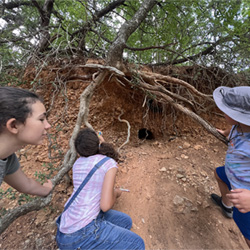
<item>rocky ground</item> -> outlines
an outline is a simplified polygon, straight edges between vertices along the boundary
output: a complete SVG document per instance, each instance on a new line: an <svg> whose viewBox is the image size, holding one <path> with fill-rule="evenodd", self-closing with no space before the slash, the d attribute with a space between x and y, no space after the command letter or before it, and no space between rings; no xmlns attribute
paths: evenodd
<svg viewBox="0 0 250 250"><path fill-rule="evenodd" d="M218 188L213 175L214 168L223 164L226 150L226 145L207 132L199 125L179 114L176 121L177 133L173 133L173 124L172 113L166 115L141 111L142 102L135 108L134 104L141 101L137 98L129 99L120 88L103 86L98 89L91 102L89 118L91 123L96 130L102 130L105 140L113 143L118 148L127 138L127 124L119 122L117 118L119 114L124 113L122 118L128 120L131 126L130 142L120 149L121 158L117 180L117 185L131 190L122 194L114 208L129 214L133 220L133 231L141 236L145 241L147 250L160 249L247 249L246 244L234 221L226 218L221 214L220 209L213 204L210 198L212 192L218 193ZM80 85L75 84L67 86L67 107L65 108L65 93L60 94L49 113L49 120L53 126L50 139L42 146L28 146L17 153L21 157L22 170L29 176L41 177L43 173L49 173L56 174L57 168L61 163L62 158L52 158L56 155L63 157L68 148L68 142L77 117L80 94L88 83ZM64 204L72 192L72 186L64 178L53 192L53 199L50 205L39 211L34 211L17 219L0 237L0 249L57 249L55 238L56 229L55 220L63 209ZM10 191L7 195L1 197L0 206L8 209L18 206L18 198ZM138 131L145 127L152 132L153 138L149 140L138 138ZM206 118L215 126L221 127L225 126L221 117L212 115ZM47 108L52 95L50 91L42 86L38 91L44 96ZM0 187L2 192L7 190L8 186L5 184Z"/></svg>

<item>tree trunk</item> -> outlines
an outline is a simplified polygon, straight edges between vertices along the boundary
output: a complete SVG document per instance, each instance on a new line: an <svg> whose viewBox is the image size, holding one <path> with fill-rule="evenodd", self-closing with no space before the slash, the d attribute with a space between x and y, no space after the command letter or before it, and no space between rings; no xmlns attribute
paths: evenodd
<svg viewBox="0 0 250 250"><path fill-rule="evenodd" d="M56 0L46 0L43 7L41 8L36 0L32 0L32 2L34 5L38 10L40 14L41 22L40 33L41 37L36 50L37 52L38 53L43 52L47 49L49 45L50 37L49 27L50 19L53 9L54 1Z"/></svg>
<svg viewBox="0 0 250 250"><path fill-rule="evenodd" d="M110 12L111 12L116 8L123 4L127 0L115 0L102 9L98 11L94 11L96 12L93 14L93 18L83 25L83 27L72 34L71 39L73 40L78 35L76 34L81 34L78 46L78 51L81 53L85 51L87 51L85 45L86 42L85 41L87 32L93 27L93 23L97 22L98 21L103 17ZM93 4L94 10L96 9L95 5L95 1Z"/></svg>
<svg viewBox="0 0 250 250"><path fill-rule="evenodd" d="M140 7L131 20L125 22L121 27L116 38L112 44L108 52L107 59L107 64L119 68L119 63L123 62L122 61L123 51L125 47L127 41L131 34L139 27L142 22L146 17L148 13L154 6L157 2L156 0L145 0L141 5Z"/></svg>

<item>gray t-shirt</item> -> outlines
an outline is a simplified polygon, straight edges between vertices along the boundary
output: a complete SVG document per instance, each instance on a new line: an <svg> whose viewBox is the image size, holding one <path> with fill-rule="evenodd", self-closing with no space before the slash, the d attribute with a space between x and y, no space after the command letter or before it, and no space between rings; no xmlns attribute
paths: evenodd
<svg viewBox="0 0 250 250"><path fill-rule="evenodd" d="M4 160L1 160L0 158L0 185L2 184L3 180L6 175L12 174L18 170L20 166L20 164L18 160L16 155L14 153Z"/></svg>

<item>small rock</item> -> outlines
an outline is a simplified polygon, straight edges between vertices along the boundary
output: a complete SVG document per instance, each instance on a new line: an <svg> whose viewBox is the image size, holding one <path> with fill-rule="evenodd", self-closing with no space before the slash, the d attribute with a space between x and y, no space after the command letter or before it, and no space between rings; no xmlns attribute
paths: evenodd
<svg viewBox="0 0 250 250"><path fill-rule="evenodd" d="M192 207L191 210L193 212L198 212L198 208L196 207Z"/></svg>
<svg viewBox="0 0 250 250"><path fill-rule="evenodd" d="M173 157L171 153L169 152L165 153L161 156L162 159L166 158L164 159L169 159Z"/></svg>
<svg viewBox="0 0 250 250"><path fill-rule="evenodd" d="M161 172L166 172L168 170L164 167L163 166L162 168L158 170Z"/></svg>
<svg viewBox="0 0 250 250"><path fill-rule="evenodd" d="M204 177L207 177L207 173L203 171L201 171L201 175Z"/></svg>
<svg viewBox="0 0 250 250"><path fill-rule="evenodd" d="M194 149L198 150L204 148L200 145L196 145L195 144Z"/></svg>
<svg viewBox="0 0 250 250"><path fill-rule="evenodd" d="M160 145L160 142L156 141L151 144L153 145L157 145L155 146Z"/></svg>
<svg viewBox="0 0 250 250"><path fill-rule="evenodd" d="M184 148L189 148L191 146L188 142L184 142L183 147Z"/></svg>
<svg viewBox="0 0 250 250"><path fill-rule="evenodd" d="M129 158L130 158L134 155L132 154L134 153L131 152L127 153L126 157L127 156Z"/></svg>
<svg viewBox="0 0 250 250"><path fill-rule="evenodd" d="M177 195L176 195L173 200L173 203L176 205L180 205L184 203L184 199L181 197Z"/></svg>
<svg viewBox="0 0 250 250"><path fill-rule="evenodd" d="M184 178L184 175L180 174L178 174L175 176L179 179Z"/></svg>
<svg viewBox="0 0 250 250"><path fill-rule="evenodd" d="M28 237L34 234L32 233L34 232L30 232L28 233L27 233L26 237Z"/></svg>
<svg viewBox="0 0 250 250"><path fill-rule="evenodd" d="M26 245L30 243L30 239L25 240L25 243Z"/></svg>
<svg viewBox="0 0 250 250"><path fill-rule="evenodd" d="M186 159L190 158L187 156L188 155L183 154L181 154L181 158Z"/></svg>
<svg viewBox="0 0 250 250"><path fill-rule="evenodd" d="M180 167L180 168L177 169L177 172L181 174L185 174L185 170L184 169Z"/></svg>
<svg viewBox="0 0 250 250"><path fill-rule="evenodd" d="M203 201L202 206L203 208L207 208L210 207L209 203L207 201Z"/></svg>

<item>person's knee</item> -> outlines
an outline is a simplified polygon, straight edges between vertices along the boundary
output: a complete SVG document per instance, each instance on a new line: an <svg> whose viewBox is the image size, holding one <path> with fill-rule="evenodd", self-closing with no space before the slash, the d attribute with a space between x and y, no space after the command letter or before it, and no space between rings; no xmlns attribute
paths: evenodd
<svg viewBox="0 0 250 250"><path fill-rule="evenodd" d="M123 228L130 230L132 227L132 223L133 225L132 219L128 214L122 213L122 215L121 224L119 225L120 227L122 223L123 226L121 227L125 227Z"/></svg>
<svg viewBox="0 0 250 250"><path fill-rule="evenodd" d="M127 229L129 229L129 231L132 227L133 221L132 223L132 219L129 215L127 218Z"/></svg>
<svg viewBox="0 0 250 250"><path fill-rule="evenodd" d="M139 235L135 234L134 233L135 237L132 244L129 246L129 249L142 250L146 249L145 248L145 244L144 241Z"/></svg>
<svg viewBox="0 0 250 250"><path fill-rule="evenodd" d="M144 241L140 236L140 244L138 249L143 250L145 249L145 245Z"/></svg>
<svg viewBox="0 0 250 250"><path fill-rule="evenodd" d="M215 179L218 181L222 181L221 180L217 173L217 169L215 169L214 172Z"/></svg>

